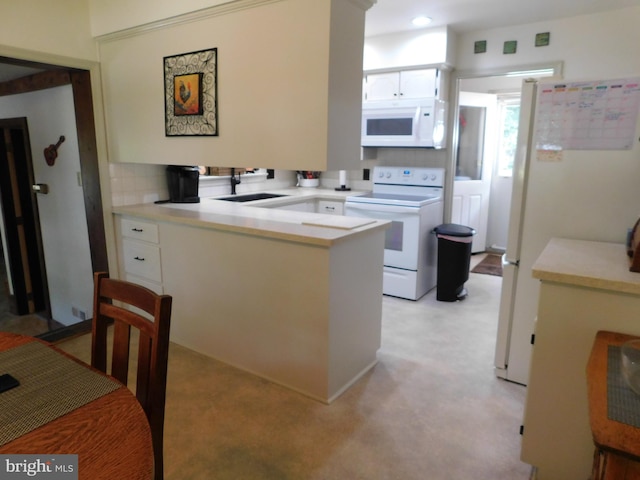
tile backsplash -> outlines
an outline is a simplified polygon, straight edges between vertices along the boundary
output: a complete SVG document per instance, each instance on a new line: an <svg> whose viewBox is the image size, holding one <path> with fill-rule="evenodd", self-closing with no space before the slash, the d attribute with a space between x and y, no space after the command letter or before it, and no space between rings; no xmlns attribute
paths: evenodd
<svg viewBox="0 0 640 480"><path fill-rule="evenodd" d="M168 193L166 177L166 165L134 164L110 163L109 168L111 184L112 202L113 206L120 206L144 203L150 203L168 198Z"/></svg>
<svg viewBox="0 0 640 480"><path fill-rule="evenodd" d="M168 199L168 193L166 177L166 165L109 163L113 207L153 202ZM370 190L373 182L363 179L363 169L371 169L377 165L445 167L447 160L446 150L435 151L431 149L393 148L370 149L362 163L362 169L347 171L347 185L355 190ZM242 175L243 182L238 187L238 193L243 193L268 189L280 189L296 185L295 171L275 170L275 179L265 180L261 174L252 179L250 175ZM200 197L229 194L228 177L203 177L200 186ZM322 187L331 189L338 186L338 171L322 172L320 179Z"/></svg>
<svg viewBox="0 0 640 480"><path fill-rule="evenodd" d="M169 198L166 176L166 165L110 163L109 167L111 186L112 203L113 207L146 203L152 203L159 200L165 200ZM242 182L237 188L237 193L243 193L267 189L277 189L289 187L295 183L295 175L293 171L276 170L274 179L266 180L266 170L262 170L260 175L242 174ZM229 176L225 177L201 177L199 192L200 197L226 195L230 193Z"/></svg>

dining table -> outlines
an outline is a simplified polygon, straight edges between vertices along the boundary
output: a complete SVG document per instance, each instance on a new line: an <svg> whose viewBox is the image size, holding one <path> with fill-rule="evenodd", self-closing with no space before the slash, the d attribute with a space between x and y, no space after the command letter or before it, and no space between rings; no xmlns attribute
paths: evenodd
<svg viewBox="0 0 640 480"><path fill-rule="evenodd" d="M592 480L640 480L640 396L627 385L622 372L621 345L630 340L638 340L639 337L618 332L604 331L597 331L588 361L586 372L589 414L589 419L595 447L592 469Z"/></svg>
<svg viewBox="0 0 640 480"><path fill-rule="evenodd" d="M111 479L147 480L153 478L153 453L151 432L145 413L134 394L123 384L50 344L34 337L4 332L0 332L0 375L7 373L19 380L20 385L10 390L0 393L0 455L77 455L77 478L89 480Z"/></svg>

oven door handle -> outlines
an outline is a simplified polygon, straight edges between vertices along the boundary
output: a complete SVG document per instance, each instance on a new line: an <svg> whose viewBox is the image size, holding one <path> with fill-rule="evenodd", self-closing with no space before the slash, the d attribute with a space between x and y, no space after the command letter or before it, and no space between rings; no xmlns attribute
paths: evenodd
<svg viewBox="0 0 640 480"><path fill-rule="evenodd" d="M359 210L371 212L392 213L404 213L415 214L419 212L419 208L415 207L411 207L394 205L389 205L368 203L364 203L346 202L344 207L347 209Z"/></svg>

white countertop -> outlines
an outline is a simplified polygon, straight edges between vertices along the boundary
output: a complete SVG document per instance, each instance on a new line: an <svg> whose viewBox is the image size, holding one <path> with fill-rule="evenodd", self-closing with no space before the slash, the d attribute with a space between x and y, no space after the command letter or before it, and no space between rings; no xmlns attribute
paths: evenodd
<svg viewBox="0 0 640 480"><path fill-rule="evenodd" d="M545 281L593 288L640 295L640 273L629 272L629 262L625 246L621 244L552 238L532 267L533 277Z"/></svg>
<svg viewBox="0 0 640 480"><path fill-rule="evenodd" d="M114 214L177 223L204 228L212 228L259 236L322 246L328 246L374 229L387 228L390 222L386 221L374 221L364 218L340 216L294 211L262 207L283 205L309 199L344 201L347 196L361 194L367 192L347 191L346 192L320 188L293 188L263 191L269 193L282 194L288 196L244 203L215 200L227 196L201 198L200 203L190 204L142 204L112 208Z"/></svg>

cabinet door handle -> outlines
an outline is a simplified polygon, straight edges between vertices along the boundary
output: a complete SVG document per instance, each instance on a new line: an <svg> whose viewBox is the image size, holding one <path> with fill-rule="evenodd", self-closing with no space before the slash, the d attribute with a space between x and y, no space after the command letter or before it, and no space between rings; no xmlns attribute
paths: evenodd
<svg viewBox="0 0 640 480"><path fill-rule="evenodd" d="M145 261L145 258L144 257L140 257L136 256L135 255L134 260L141 261Z"/></svg>
<svg viewBox="0 0 640 480"><path fill-rule="evenodd" d="M325 206L325 209L328 210L333 210L331 211L335 210L335 207L327 206Z"/></svg>
<svg viewBox="0 0 640 480"><path fill-rule="evenodd" d="M134 232L142 232L145 230L138 228L133 227L135 228L130 229Z"/></svg>

